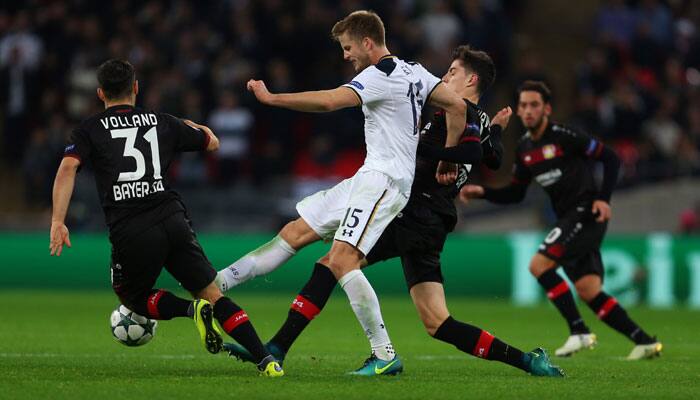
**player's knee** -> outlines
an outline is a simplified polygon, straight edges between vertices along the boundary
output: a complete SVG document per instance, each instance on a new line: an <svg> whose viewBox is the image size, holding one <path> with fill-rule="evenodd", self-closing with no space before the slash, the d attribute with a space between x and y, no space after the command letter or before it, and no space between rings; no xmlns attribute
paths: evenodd
<svg viewBox="0 0 700 400"><path fill-rule="evenodd" d="M216 303L223 295L220 290L216 285L217 284L212 283L197 293L194 293L195 297L206 300L212 304Z"/></svg>
<svg viewBox="0 0 700 400"><path fill-rule="evenodd" d="M286 224L279 233L279 236L295 250L299 250L309 244L319 239L318 235L314 232L306 222L299 218Z"/></svg>
<svg viewBox="0 0 700 400"><path fill-rule="evenodd" d="M529 270L533 276L537 278L544 273L546 269L545 269L543 265L536 260L534 259L530 262L529 269Z"/></svg>
<svg viewBox="0 0 700 400"><path fill-rule="evenodd" d="M538 253L532 258L530 262L529 269L531 273L535 278L539 278L543 274L550 269L556 267L556 263L544 256Z"/></svg>
<svg viewBox="0 0 700 400"><path fill-rule="evenodd" d="M348 259L343 257L329 257L325 265L331 270L337 279L339 279L343 276L349 272L354 269Z"/></svg>
<svg viewBox="0 0 700 400"><path fill-rule="evenodd" d="M359 269L362 260L359 251L349 246L334 246L328 256L328 263L323 265L327 265L338 279L350 271L355 269Z"/></svg>
<svg viewBox="0 0 700 400"><path fill-rule="evenodd" d="M580 280L575 283L575 286L577 293L582 300L589 302L595 298L600 292L600 287L589 282L584 280Z"/></svg>
<svg viewBox="0 0 700 400"><path fill-rule="evenodd" d="M301 233L299 231L296 220L288 223L280 230L279 235L282 239L288 243L291 247L297 250L298 243L300 240Z"/></svg>

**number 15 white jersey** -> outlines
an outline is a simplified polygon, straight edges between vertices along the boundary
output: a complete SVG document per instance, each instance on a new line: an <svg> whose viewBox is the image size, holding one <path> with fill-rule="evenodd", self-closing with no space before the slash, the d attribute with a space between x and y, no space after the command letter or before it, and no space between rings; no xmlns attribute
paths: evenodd
<svg viewBox="0 0 700 400"><path fill-rule="evenodd" d="M433 91L441 81L419 64L401 60L394 56L389 55L384 57L375 65L370 66L361 72L349 83L343 86L352 89L358 96L362 104L362 110L365 117L364 129L367 154L363 165L359 171L378 171L390 177L405 196L409 196L415 172L417 146L419 138L421 112Z"/></svg>

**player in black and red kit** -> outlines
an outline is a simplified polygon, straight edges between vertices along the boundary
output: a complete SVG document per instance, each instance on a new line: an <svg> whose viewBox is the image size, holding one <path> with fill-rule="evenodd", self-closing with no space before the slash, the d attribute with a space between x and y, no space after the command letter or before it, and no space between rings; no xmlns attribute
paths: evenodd
<svg viewBox="0 0 700 400"><path fill-rule="evenodd" d="M500 137L511 115L511 108L501 109L492 123L487 115L477 104L482 93L490 87L495 78L495 68L489 56L483 52L460 46L453 52L453 60L443 80L446 85L465 99L468 107L465 128L460 145L444 148L447 134L444 112L440 111L422 129L419 145L415 177L408 204L383 233L376 245L365 258L366 266L397 257L401 258L405 278L413 301L428 333L436 339L452 344L462 351L480 358L501 361L535 375L550 376L564 376L559 368L551 365L545 352L541 348L527 354L503 342L486 331L472 325L455 320L448 311L445 299L440 260L440 255L448 233L452 231L458 219L454 200L467 181L472 168L481 162L495 170L501 165L502 149ZM336 280L327 268L317 264L310 279L293 302L286 321L275 336L265 345L279 360L283 360L293 343L310 322L324 307L336 284ZM457 163L457 171L437 175L439 160ZM250 356L237 345L224 344L231 354L247 361Z"/></svg>
<svg viewBox="0 0 700 400"><path fill-rule="evenodd" d="M637 344L627 358L633 360L652 357L660 354L663 345L632 321L616 299L602 290L604 270L600 249L611 213L609 202L618 174L620 162L613 150L594 138L567 126L549 120L551 92L543 82L527 81L519 89L518 114L528 131L517 146L512 183L504 188L494 189L473 185L463 186L460 196L465 202L472 198L484 198L492 202L502 204L519 202L524 198L529 184L533 179L544 188L550 198L557 217L556 225L546 237L530 263L530 270L569 325L570 336L562 347L555 351L557 356L569 356L584 348L592 348L596 343L596 337L587 327L578 310L568 285L555 270L560 265L573 283L578 294L601 320ZM592 172L594 160L602 163L604 172L600 188L596 187Z"/></svg>
<svg viewBox="0 0 700 400"><path fill-rule="evenodd" d="M112 247L111 272L113 289L123 304L137 313L153 319L166 320L176 317L189 317L194 319L206 349L213 354L221 351L222 339L213 319L216 319L228 334L251 351L261 373L268 376L282 376L283 372L278 363L263 346L245 312L222 293L213 282L216 274L197 240L179 195L168 187L165 177L170 164L178 153L186 151L213 151L218 149L218 140L208 127L161 113L135 108L138 87L133 66L126 61L108 60L97 69L98 95L105 105L105 111L86 119L73 131L55 179L53 194L53 210L50 237L50 254L60 256L63 245L71 246L68 230L64 223L77 172L83 164L90 164L94 171L98 193L105 215ZM163 267L174 277L198 300L185 300L163 289L152 289Z"/></svg>

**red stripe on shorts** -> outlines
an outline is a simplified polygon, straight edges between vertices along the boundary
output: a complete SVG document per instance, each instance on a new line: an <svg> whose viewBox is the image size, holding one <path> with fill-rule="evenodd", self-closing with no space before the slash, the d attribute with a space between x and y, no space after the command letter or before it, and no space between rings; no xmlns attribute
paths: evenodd
<svg viewBox="0 0 700 400"><path fill-rule="evenodd" d="M477 357L487 359L491 345L495 337L488 332L484 330L482 330L477 344L473 350L473 355Z"/></svg>

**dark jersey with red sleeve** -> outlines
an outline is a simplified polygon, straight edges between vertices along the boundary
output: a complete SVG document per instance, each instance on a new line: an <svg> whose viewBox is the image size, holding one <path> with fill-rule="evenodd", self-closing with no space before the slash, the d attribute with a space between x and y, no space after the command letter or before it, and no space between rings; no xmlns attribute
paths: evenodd
<svg viewBox="0 0 700 400"><path fill-rule="evenodd" d="M584 133L559 123L550 122L539 140L533 141L529 134L523 137L517 147L513 178L513 185L527 185L534 179L549 195L556 214L560 217L577 206L590 204L598 197L599 191L595 183L592 172L593 160L598 158L604 149L604 144Z"/></svg>
<svg viewBox="0 0 700 400"><path fill-rule="evenodd" d="M82 164L89 163L93 168L99 197L113 243L132 233L146 228L168 216L185 209L178 194L169 188L166 177L169 166L179 152L205 150L209 141L208 134L190 127L181 120L171 115L143 110L127 105L117 105L85 120L73 131L63 156L78 158Z"/></svg>
<svg viewBox="0 0 700 400"><path fill-rule="evenodd" d="M435 175L439 161L435 158L422 155L419 150L417 157L416 170L410 202L417 202L426 206L435 212L449 218L453 225L458 220L454 200L462 187L467 183L469 175L474 166L470 164L458 164L458 177L452 185L442 185L437 182ZM466 100L467 106L466 123L461 142L472 142L481 143L483 154L482 162L496 161L500 165L502 150L500 139L497 135L491 135L490 117L477 105ZM444 111L437 111L431 121L426 124L421 132L420 146L427 145L440 148L444 147L447 136L447 130L446 119Z"/></svg>

